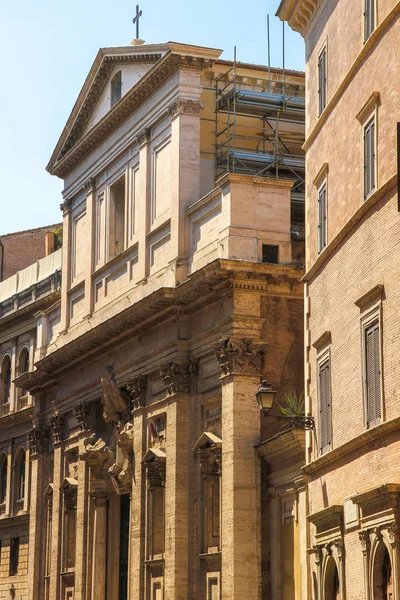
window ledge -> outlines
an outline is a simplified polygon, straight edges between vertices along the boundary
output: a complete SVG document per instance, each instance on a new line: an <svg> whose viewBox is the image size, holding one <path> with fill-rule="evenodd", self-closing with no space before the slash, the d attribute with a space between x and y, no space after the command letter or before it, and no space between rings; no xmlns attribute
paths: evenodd
<svg viewBox="0 0 400 600"><path fill-rule="evenodd" d="M359 435L340 446L324 454L303 467L302 470L307 474L312 474L323 468L328 466L350 453L364 446L370 442L378 439L396 430L400 427L400 417L396 417L395 419L382 423L364 431Z"/></svg>

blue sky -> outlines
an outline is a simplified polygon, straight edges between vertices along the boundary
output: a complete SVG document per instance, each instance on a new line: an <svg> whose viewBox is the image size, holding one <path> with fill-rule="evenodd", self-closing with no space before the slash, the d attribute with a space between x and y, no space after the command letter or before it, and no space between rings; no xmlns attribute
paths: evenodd
<svg viewBox="0 0 400 600"><path fill-rule="evenodd" d="M49 175L45 170L46 165L99 47L128 45L135 33L132 21L137 3L126 0L72 0L65 2L50 0L22 0L15 2L0 1L0 50L3 57L2 70L3 89L0 95L0 130L1 134L0 157L1 196L0 207L0 234L51 224L61 220L60 208L62 181ZM267 63L266 25L266 14L271 14L271 65L282 66L282 23L274 16L280 0L232 0L228 1L203 0L199 2L183 0L141 0L140 5L143 12L140 35L148 43L166 42L170 40L224 49L223 58L233 59L233 46L237 45L237 58L244 62ZM304 45L301 37L286 26L286 67L300 70L304 70Z"/></svg>

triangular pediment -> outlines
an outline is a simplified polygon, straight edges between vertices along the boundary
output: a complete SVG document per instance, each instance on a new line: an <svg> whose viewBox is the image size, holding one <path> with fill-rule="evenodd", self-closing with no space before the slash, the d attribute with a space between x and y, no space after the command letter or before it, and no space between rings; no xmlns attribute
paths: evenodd
<svg viewBox="0 0 400 600"><path fill-rule="evenodd" d="M156 460L161 461L165 461L166 459L166 453L162 450L158 448L150 448L145 454L142 460L143 465L144 464L156 461Z"/></svg>
<svg viewBox="0 0 400 600"><path fill-rule="evenodd" d="M77 480L73 478L68 477L66 478L65 478L60 486L60 490L64 490L77 487L78 486L78 482Z"/></svg>
<svg viewBox="0 0 400 600"><path fill-rule="evenodd" d="M222 448L222 441L219 437L214 434L210 432L203 432L199 439L196 443L193 448L194 451L199 450L210 448Z"/></svg>
<svg viewBox="0 0 400 600"><path fill-rule="evenodd" d="M181 61L206 67L211 65L222 52L218 50L169 42L165 44L143 45L101 49L98 54L87 77L46 169L51 173L63 177L97 143L104 138L111 128L119 125L135 107L139 105L177 66ZM121 71L122 79L121 99L111 106L111 80L118 71Z"/></svg>
<svg viewBox="0 0 400 600"><path fill-rule="evenodd" d="M53 483L49 483L47 487L46 488L44 495L45 497L54 495L53 494L54 488Z"/></svg>

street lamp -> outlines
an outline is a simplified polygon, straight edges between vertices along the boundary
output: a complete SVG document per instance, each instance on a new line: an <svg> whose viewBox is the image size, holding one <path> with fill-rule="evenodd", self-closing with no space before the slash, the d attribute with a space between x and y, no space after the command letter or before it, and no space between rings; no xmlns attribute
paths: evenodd
<svg viewBox="0 0 400 600"><path fill-rule="evenodd" d="M277 393L268 382L264 380L259 386L255 395L260 411L262 411L265 416L267 416L273 405L276 393ZM315 430L315 422L314 417L301 414L296 414L291 414L275 415L275 419L288 421L293 428L304 430Z"/></svg>
<svg viewBox="0 0 400 600"><path fill-rule="evenodd" d="M265 380L260 384L256 393L256 398L260 411L267 415L270 409L272 408L275 396L277 392L273 390L271 385Z"/></svg>

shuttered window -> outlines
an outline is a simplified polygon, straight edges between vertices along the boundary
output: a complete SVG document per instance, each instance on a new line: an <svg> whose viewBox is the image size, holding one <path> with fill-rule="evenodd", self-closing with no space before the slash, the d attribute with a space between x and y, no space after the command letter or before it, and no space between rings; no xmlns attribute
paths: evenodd
<svg viewBox="0 0 400 600"><path fill-rule="evenodd" d="M379 322L375 321L364 330L365 340L365 367L366 421L367 426L378 424L381 420L382 415L381 400L380 362Z"/></svg>
<svg viewBox="0 0 400 600"><path fill-rule="evenodd" d="M364 0L365 3L364 8L364 42L366 42L369 38L373 32L375 28L375 0Z"/></svg>
<svg viewBox="0 0 400 600"><path fill-rule="evenodd" d="M375 189L375 116L366 125L364 128L364 198L366 199Z"/></svg>
<svg viewBox="0 0 400 600"><path fill-rule="evenodd" d="M318 365L319 389L319 438L320 452L323 453L331 450L332 442L332 422L331 399L330 366L330 360L328 359Z"/></svg>
<svg viewBox="0 0 400 600"><path fill-rule="evenodd" d="M320 54L318 58L318 83L319 105L319 116L323 111L327 102L327 77L326 60L327 56L325 47Z"/></svg>
<svg viewBox="0 0 400 600"><path fill-rule="evenodd" d="M319 190L318 195L318 252L320 252L326 247L327 243L327 187L325 183Z"/></svg>

